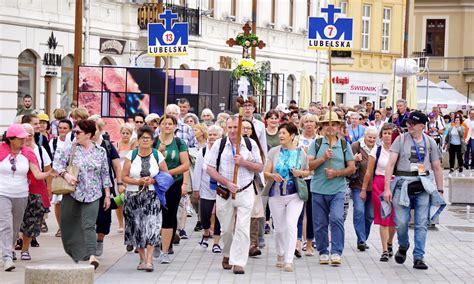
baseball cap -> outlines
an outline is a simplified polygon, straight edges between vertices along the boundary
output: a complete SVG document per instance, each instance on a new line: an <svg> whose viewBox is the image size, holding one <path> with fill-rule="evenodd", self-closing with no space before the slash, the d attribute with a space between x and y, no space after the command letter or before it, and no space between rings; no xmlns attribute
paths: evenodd
<svg viewBox="0 0 474 284"><path fill-rule="evenodd" d="M41 113L37 115L38 119L41 121L45 121L49 122L49 117L48 115L44 113Z"/></svg>
<svg viewBox="0 0 474 284"><path fill-rule="evenodd" d="M436 114L434 112L430 112L432 113L429 113L428 117L431 118L436 118Z"/></svg>
<svg viewBox="0 0 474 284"><path fill-rule="evenodd" d="M280 103L280 105L279 103L275 109L276 111L286 113L290 113L290 111L288 107L285 103Z"/></svg>
<svg viewBox="0 0 474 284"><path fill-rule="evenodd" d="M425 124L428 122L428 118L427 117L424 113L416 111L415 112L411 112L409 117L408 122L410 122L413 124Z"/></svg>
<svg viewBox="0 0 474 284"><path fill-rule="evenodd" d="M6 132L6 137L9 138L14 138L12 137L21 138L25 138L29 136L30 134L26 132L26 131L21 124L14 124L9 127L8 128Z"/></svg>

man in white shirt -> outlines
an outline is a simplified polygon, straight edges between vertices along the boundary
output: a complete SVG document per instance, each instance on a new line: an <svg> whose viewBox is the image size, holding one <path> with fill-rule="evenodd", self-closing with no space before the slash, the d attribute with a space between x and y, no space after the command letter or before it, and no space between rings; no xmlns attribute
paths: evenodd
<svg viewBox="0 0 474 284"><path fill-rule="evenodd" d="M469 159L471 160L470 165L471 169L474 169L474 109L471 109L469 113L469 118L464 121L464 122L468 128L467 134L466 137L466 143L467 147L465 155L465 168L469 170Z"/></svg>
<svg viewBox="0 0 474 284"><path fill-rule="evenodd" d="M267 146L266 132L265 125L262 121L255 119L253 115L256 109L256 101L251 97L246 101L244 102L243 107L244 112L243 113L243 118L249 120L253 123L258 139L266 157L268 149Z"/></svg>
<svg viewBox="0 0 474 284"><path fill-rule="evenodd" d="M205 164L207 164L207 171L210 177L217 181L219 187L225 191L230 192L227 200L219 195L216 198L216 213L218 218L221 223L222 239L224 244L222 265L224 269L232 269L232 265L234 274L244 274L244 268L247 263L250 240L250 223L251 213L254 203L255 194L252 186L255 174L260 173L263 169L263 165L256 142L250 139L251 145L251 152L247 147L243 137L239 146L240 151L237 156L236 150L238 123L238 117L232 116L227 121L227 132L228 136L225 142L225 146L221 154L219 155L220 144L222 139L216 141L205 158ZM234 165L238 165L238 178L234 184L233 180ZM219 166L217 164L218 156L220 156ZM235 194L235 200L230 195Z"/></svg>

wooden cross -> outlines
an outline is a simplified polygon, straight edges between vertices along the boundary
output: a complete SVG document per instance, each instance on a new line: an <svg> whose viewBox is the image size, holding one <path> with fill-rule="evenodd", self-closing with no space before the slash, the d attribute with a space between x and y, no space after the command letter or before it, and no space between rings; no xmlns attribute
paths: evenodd
<svg viewBox="0 0 474 284"><path fill-rule="evenodd" d="M257 41L259 42L249 42L249 45L242 45L243 50L242 53L242 58L248 58L249 54L248 49L253 47L257 47L260 49L264 48L267 45L261 40ZM243 26L242 30L244 31L243 35L246 36L250 35L250 31L252 30L251 26L247 23ZM240 45L238 41L233 38L229 38L226 42L227 45L231 47L235 45Z"/></svg>

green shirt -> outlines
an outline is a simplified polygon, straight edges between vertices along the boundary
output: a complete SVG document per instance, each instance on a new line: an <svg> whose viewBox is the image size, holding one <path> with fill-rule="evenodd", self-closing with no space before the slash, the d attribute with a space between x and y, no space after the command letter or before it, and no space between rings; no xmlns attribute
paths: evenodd
<svg viewBox="0 0 474 284"><path fill-rule="evenodd" d="M168 145L167 144L166 149L163 155L164 155L166 164L167 164L168 170L174 169L181 165L180 156L179 154L182 152L186 152L188 151L188 147L187 146L182 139L179 139L180 142L178 146L178 144L176 138L173 138L172 142ZM157 137L153 146L157 149L159 149L161 142ZM180 180L184 177L182 176L184 175L181 174L173 176L173 177L176 181Z"/></svg>
<svg viewBox="0 0 474 284"><path fill-rule="evenodd" d="M310 188L312 193L316 193L326 195L333 195L341 192L345 192L347 185L345 177L336 177L330 180L327 179L326 174L326 168L329 168L329 161L325 161L322 165L315 169ZM336 170L340 170L346 168L345 162L350 161L354 161L352 150L349 144L347 145L345 153L343 151L340 138L332 148L333 149L332 168ZM318 153L316 153L316 144L317 139L311 143L308 153L308 158L310 159L315 157L319 158L325 155L325 153L329 147L329 144L325 136L323 138ZM345 154L345 161L344 160L344 156Z"/></svg>
<svg viewBox="0 0 474 284"><path fill-rule="evenodd" d="M270 149L272 148L280 145L280 141L278 135L278 131L275 135L271 135L266 131L265 130L266 135L268 148Z"/></svg>

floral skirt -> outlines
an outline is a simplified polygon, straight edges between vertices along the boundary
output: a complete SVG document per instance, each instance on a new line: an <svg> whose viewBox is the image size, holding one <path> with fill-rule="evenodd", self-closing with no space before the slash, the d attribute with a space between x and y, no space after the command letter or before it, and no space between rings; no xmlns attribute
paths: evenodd
<svg viewBox="0 0 474 284"><path fill-rule="evenodd" d="M24 234L29 237L36 237L40 235L41 231L41 225L45 211L43 207L42 199L41 195L35 194L29 194L28 199L28 203L24 214L23 221L19 230Z"/></svg>
<svg viewBox="0 0 474 284"><path fill-rule="evenodd" d="M125 244L140 248L146 248L147 245L157 246L159 243L159 239L162 221L160 209L160 204L159 200L156 196L155 191L144 190L140 192L126 192L123 209L125 224Z"/></svg>

